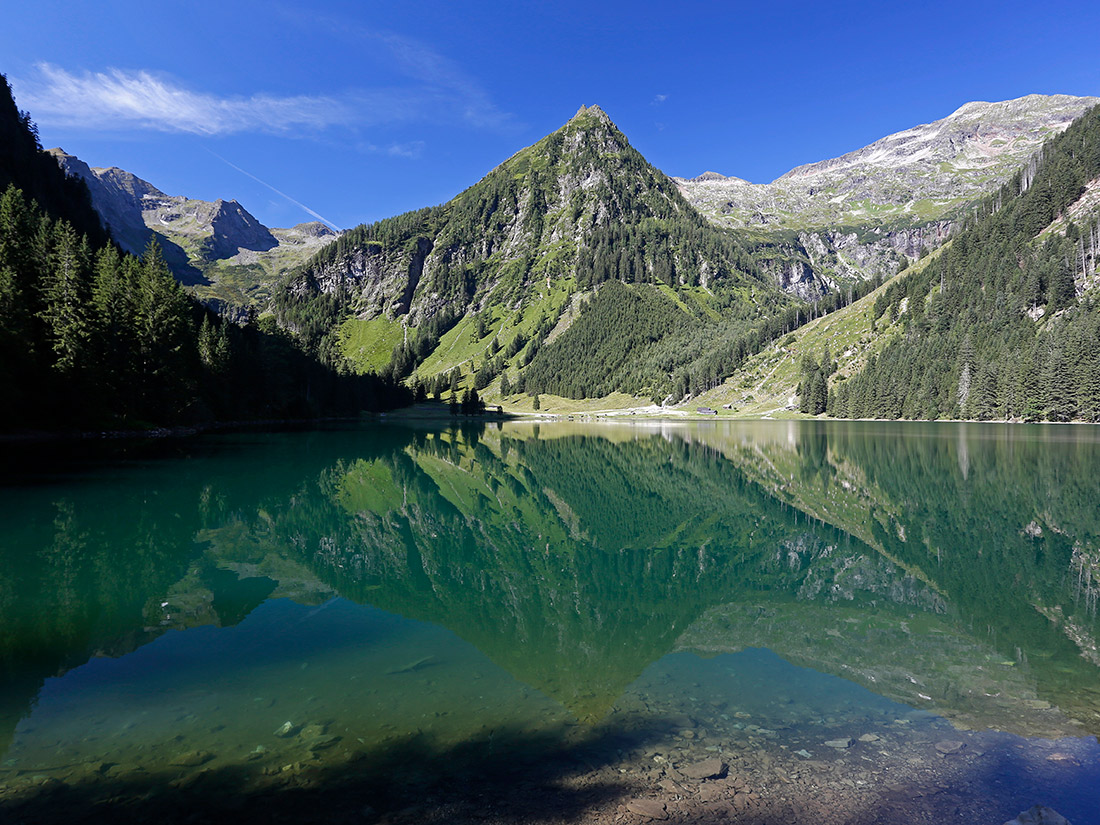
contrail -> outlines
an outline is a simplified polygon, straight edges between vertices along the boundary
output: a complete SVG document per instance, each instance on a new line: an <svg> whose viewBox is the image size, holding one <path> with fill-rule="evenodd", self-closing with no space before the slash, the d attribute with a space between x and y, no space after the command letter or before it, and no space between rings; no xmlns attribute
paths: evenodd
<svg viewBox="0 0 1100 825"><path fill-rule="evenodd" d="M226 159L207 147L203 146L206 151L232 168L254 180L303 210L313 217L326 224L336 231L341 231L340 227L299 201L293 198L275 187Z"/></svg>

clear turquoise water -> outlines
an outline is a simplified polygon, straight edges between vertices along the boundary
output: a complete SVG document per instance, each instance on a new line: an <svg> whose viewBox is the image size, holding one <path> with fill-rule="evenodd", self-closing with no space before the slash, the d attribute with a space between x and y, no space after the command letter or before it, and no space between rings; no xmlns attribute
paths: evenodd
<svg viewBox="0 0 1100 825"><path fill-rule="evenodd" d="M0 821L200 821L226 809L247 821L632 821L626 801L656 797L680 821L920 822L944 816L999 824L1035 802L1053 806L1077 825L1100 820L1100 657L1096 648L1100 541L1100 435L1092 428L758 422L742 424L508 424L498 427L367 426L318 432L228 435L157 443L9 450L0 522ZM743 787L690 780L684 769L718 756Z"/></svg>

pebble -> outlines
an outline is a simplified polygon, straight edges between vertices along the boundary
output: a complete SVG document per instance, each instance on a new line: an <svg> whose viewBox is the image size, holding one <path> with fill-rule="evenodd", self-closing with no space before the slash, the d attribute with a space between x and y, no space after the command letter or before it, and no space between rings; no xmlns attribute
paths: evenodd
<svg viewBox="0 0 1100 825"><path fill-rule="evenodd" d="M852 746L853 742L852 738L847 737L824 741L824 746L840 750L841 749L846 749Z"/></svg>
<svg viewBox="0 0 1100 825"><path fill-rule="evenodd" d="M965 747L965 743L957 740L941 740L935 744L935 749L940 753L946 755L955 754L959 752Z"/></svg>

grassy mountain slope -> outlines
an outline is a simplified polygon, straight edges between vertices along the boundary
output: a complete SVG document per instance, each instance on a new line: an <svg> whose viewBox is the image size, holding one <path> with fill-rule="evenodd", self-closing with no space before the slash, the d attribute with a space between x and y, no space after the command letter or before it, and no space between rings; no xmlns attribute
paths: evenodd
<svg viewBox="0 0 1100 825"><path fill-rule="evenodd" d="M812 320L745 361L735 372L720 385L692 400L692 404L717 409L729 406L735 414L753 417L792 414L799 410L799 391L802 380L801 365L806 356L820 363L827 352L838 367L833 379L834 387L856 374L878 353L899 334L902 328L900 320L893 321L888 317L875 319L876 302L888 291L891 280L853 303L832 313ZM911 269L917 271L924 269L943 252L942 248L917 262Z"/></svg>

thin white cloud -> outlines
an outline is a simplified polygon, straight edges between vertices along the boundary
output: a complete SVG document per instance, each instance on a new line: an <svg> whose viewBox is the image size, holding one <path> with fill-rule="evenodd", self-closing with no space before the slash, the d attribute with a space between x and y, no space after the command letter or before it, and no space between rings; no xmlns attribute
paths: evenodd
<svg viewBox="0 0 1100 825"><path fill-rule="evenodd" d="M663 103L670 97L666 94L656 94L651 102L651 105L659 105Z"/></svg>
<svg viewBox="0 0 1100 825"><path fill-rule="evenodd" d="M424 141L413 141L405 143L393 144L386 148L386 152L391 156L409 159L418 159L422 154L425 145Z"/></svg>
<svg viewBox="0 0 1100 825"><path fill-rule="evenodd" d="M19 84L20 104L32 112L36 121L45 125L115 131L136 128L210 136L246 132L285 132L302 129L322 129L335 125L353 123L357 118L354 108L346 101L324 96L299 96L281 97L259 94L248 97L227 98L190 90L169 78L159 77L149 72L114 69L77 75L51 64L37 64L38 76Z"/></svg>
<svg viewBox="0 0 1100 825"><path fill-rule="evenodd" d="M354 146L357 151L364 154L381 154L408 159L419 159L422 155L426 145L425 141L417 140L403 143L395 143L384 146L368 142L359 142Z"/></svg>
<svg viewBox="0 0 1100 825"><path fill-rule="evenodd" d="M473 126L492 128L506 126L511 118L496 107L479 84L467 75L457 63L441 55L420 42L391 33L379 33L361 30L357 33L359 38L378 42L387 50L396 64L410 77L420 82L437 96L450 99L456 114Z"/></svg>
<svg viewBox="0 0 1100 825"><path fill-rule="evenodd" d="M464 75L457 65L418 43L391 34L369 35L409 80L409 85L344 91L339 94L283 96L265 94L226 97L190 89L176 79L144 70L111 69L75 73L50 63L39 63L32 77L12 79L20 106L31 112L36 122L43 126L115 132L137 129L208 136L253 132L297 135L341 126L355 128L414 122L463 123L477 129L499 129L511 126L510 116L499 111L480 87ZM416 142L398 145L394 155L416 156L423 147Z"/></svg>
<svg viewBox="0 0 1100 825"><path fill-rule="evenodd" d="M279 11L297 26L320 27L328 35L352 43L354 47L365 52L376 52L385 58L385 63L416 83L414 101L428 120L461 121L476 128L507 130L518 128L511 114L502 111L494 104L486 90L455 61L441 54L423 42L388 31L366 27L347 17L323 16L284 8Z"/></svg>

